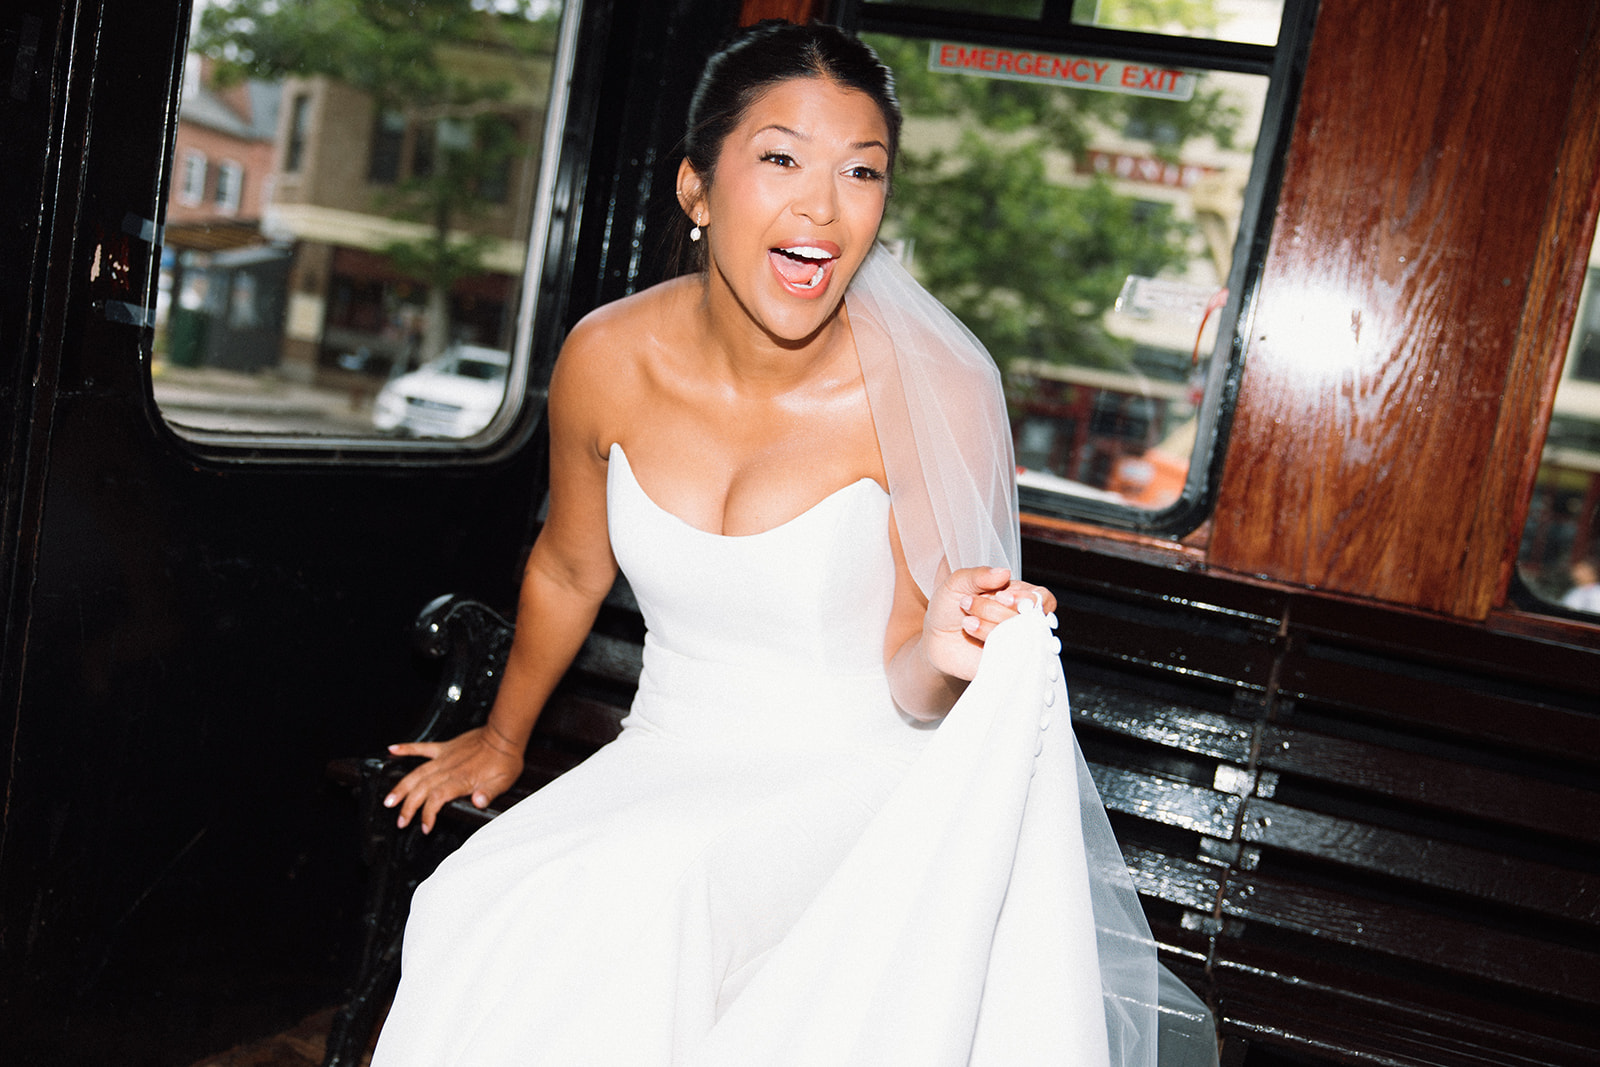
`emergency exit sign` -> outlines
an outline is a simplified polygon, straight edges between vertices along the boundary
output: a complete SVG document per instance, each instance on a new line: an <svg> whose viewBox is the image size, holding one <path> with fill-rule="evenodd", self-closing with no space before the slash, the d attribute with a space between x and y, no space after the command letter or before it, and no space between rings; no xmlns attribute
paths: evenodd
<svg viewBox="0 0 1600 1067"><path fill-rule="evenodd" d="M1079 88L1177 100L1190 100L1195 89L1196 75L1187 71L1102 58L1091 58L1019 49L969 45L935 41L930 46L929 70L1040 84L1061 85Z"/></svg>

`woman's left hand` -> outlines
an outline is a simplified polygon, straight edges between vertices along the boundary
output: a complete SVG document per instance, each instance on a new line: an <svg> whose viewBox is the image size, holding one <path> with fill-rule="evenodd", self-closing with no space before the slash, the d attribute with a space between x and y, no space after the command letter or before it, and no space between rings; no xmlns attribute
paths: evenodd
<svg viewBox="0 0 1600 1067"><path fill-rule="evenodd" d="M998 624L1018 614L1017 605L1024 599L1037 598L1043 612L1054 612L1057 600L1047 588L1016 580L1007 568L967 568L952 573L942 582L929 603L924 620L922 650L929 663L941 672L967 681L975 676L984 643Z"/></svg>

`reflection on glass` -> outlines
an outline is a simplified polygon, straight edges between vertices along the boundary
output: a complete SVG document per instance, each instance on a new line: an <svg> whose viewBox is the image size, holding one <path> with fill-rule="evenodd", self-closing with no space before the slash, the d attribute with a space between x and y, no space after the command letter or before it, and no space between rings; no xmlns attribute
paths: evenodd
<svg viewBox="0 0 1600 1067"><path fill-rule="evenodd" d="M1000 17L1036 19L1042 15L1046 0L879 0L884 3L914 6L935 9L964 11Z"/></svg>
<svg viewBox="0 0 1600 1067"><path fill-rule="evenodd" d="M1192 37L1213 38L1251 44L1272 45L1276 43L1283 10L1283 0L1073 0L1072 17L1074 22L1114 29L1135 30Z"/></svg>
<svg viewBox="0 0 1600 1067"><path fill-rule="evenodd" d="M1541 598L1573 610L1600 614L1600 247L1591 240L1589 269L1554 405L1520 548L1519 569L1524 582Z"/></svg>
<svg viewBox="0 0 1600 1067"><path fill-rule="evenodd" d="M1276 43L1284 0L1071 0L1071 18L1074 23L1104 28L1216 39L1271 46ZM876 0L883 3L968 12L999 17L1036 20L1044 16L1045 0Z"/></svg>
<svg viewBox="0 0 1600 1067"><path fill-rule="evenodd" d="M181 429L261 434L467 437L484 431L505 399L561 14L559 0L380 0L354 5L338 0L215 0L201 6L185 77L176 139L175 178L168 198L153 375L156 400L167 420Z"/></svg>
<svg viewBox="0 0 1600 1067"><path fill-rule="evenodd" d="M1116 61L1017 52L999 56L994 48L870 35L869 41L894 70L907 121L884 236L921 281L983 339L1003 371L1013 421L1020 484L1154 510L1174 504L1185 484L1195 443L1197 408L1212 356L1267 86L1266 78L1217 71L1185 72L1154 94L1121 91ZM1016 76L1020 66L1040 70L1048 58L1050 77ZM1070 82L1097 79L1103 84L1083 89Z"/></svg>

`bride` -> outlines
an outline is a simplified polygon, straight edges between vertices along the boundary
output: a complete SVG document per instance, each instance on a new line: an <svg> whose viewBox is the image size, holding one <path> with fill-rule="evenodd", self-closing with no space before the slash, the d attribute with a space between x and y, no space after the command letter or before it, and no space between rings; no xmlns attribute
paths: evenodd
<svg viewBox="0 0 1600 1067"><path fill-rule="evenodd" d="M551 487L547 520L526 568L511 655L488 724L444 743L392 746L392 753L425 757L385 801L426 834L444 803L463 795L482 807L516 780L540 708L584 639L620 566L636 594L648 628L639 693L617 741L481 830L417 891L405 938L401 982L374 1064L742 1065L1155 1064L1158 972L1148 929L1069 729L1049 591L1017 579L1017 521L1008 428L994 365L972 337L876 245L901 125L890 76L865 46L830 27L762 23L711 59L692 102L677 192L702 269L594 311L567 338L550 387ZM1216 1054L1204 1029L1177 1038L1201 1064Z"/></svg>

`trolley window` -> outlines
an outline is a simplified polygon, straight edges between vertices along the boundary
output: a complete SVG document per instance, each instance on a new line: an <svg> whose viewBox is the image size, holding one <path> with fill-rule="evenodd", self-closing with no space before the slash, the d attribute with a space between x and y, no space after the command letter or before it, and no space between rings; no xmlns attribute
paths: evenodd
<svg viewBox="0 0 1600 1067"><path fill-rule="evenodd" d="M225 445L364 448L415 447L451 451L496 439L515 420L526 385L532 298L551 196L553 156L577 17L575 0L351 4L336 0L215 0L198 4L174 140L178 177L169 188L151 373L154 398L165 420L185 437Z"/></svg>
<svg viewBox="0 0 1600 1067"><path fill-rule="evenodd" d="M860 3L856 27L894 70L907 123L884 235L911 270L985 341L1004 374L1025 511L1093 520L1148 532L1182 534L1202 521L1226 415L1223 399L1238 372L1240 308L1262 258L1277 164L1287 142L1293 48L1305 46L1310 13L1296 0L932 0L921 2Z"/></svg>
<svg viewBox="0 0 1600 1067"><path fill-rule="evenodd" d="M1600 618L1600 243L1591 238L1588 271L1554 403L1521 542L1518 569L1523 584L1533 595L1533 606Z"/></svg>

